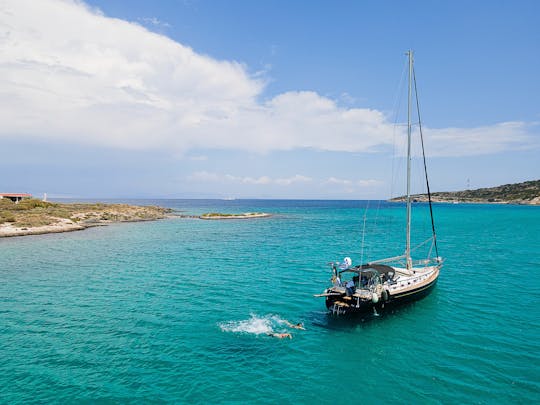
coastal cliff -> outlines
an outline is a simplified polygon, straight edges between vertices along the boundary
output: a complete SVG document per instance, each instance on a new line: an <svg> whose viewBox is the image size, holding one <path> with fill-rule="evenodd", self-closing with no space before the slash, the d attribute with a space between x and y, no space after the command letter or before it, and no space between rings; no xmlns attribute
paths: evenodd
<svg viewBox="0 0 540 405"><path fill-rule="evenodd" d="M155 220L165 218L171 211L165 208L150 206L135 206L124 204L78 203L54 203L31 199L22 201L17 204L7 199L0 199L0 237L18 236L65 232L81 230L91 227L120 222L129 222Z"/></svg>
<svg viewBox="0 0 540 405"><path fill-rule="evenodd" d="M495 187L451 192L435 192L431 194L433 202L468 203L490 203L513 204L540 205L540 180L533 180L520 183L508 184ZM417 194L411 196L412 200L418 202L427 202L428 198L427 194ZM406 196L401 196L389 200L397 202L405 201Z"/></svg>

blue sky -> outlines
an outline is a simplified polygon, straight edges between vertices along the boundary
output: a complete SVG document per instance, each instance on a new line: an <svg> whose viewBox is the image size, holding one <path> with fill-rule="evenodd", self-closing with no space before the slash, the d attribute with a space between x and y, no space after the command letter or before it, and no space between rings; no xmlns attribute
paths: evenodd
<svg viewBox="0 0 540 405"><path fill-rule="evenodd" d="M4 105L0 130L2 190L70 197L191 197L372 199L401 194L403 190L399 149L403 139L403 123L405 97L400 88L407 48L414 50L432 188L439 191L481 187L540 178L539 148L540 144L540 29L536 19L540 13L539 1L492 2L438 1L413 2L387 1L290 2L286 1L93 1L81 2L45 0L40 2L8 0L0 6L1 52L0 93Z"/></svg>

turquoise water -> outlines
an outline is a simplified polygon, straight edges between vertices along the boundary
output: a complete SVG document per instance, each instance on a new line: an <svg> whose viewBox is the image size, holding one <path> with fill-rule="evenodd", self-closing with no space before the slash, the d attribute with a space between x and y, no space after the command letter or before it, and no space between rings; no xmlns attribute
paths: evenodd
<svg viewBox="0 0 540 405"><path fill-rule="evenodd" d="M356 262L402 253L404 211L400 205L379 202L315 201L230 201L164 200L155 202L187 213L265 211L276 214L271 218L255 220L206 221L183 219L113 225L79 232L0 240L0 402L134 402L165 401L185 403L339 403L510 403L540 401L540 282L537 277L540 266L540 207L436 204L440 254L446 259L437 287L428 298L388 314L353 320L335 319L326 313L323 299L312 297L326 287L330 274L327 262L349 256ZM415 212L414 239L421 242L429 231L429 223L420 219L427 207L419 205ZM304 322L306 331L292 330L293 339L276 339L266 336L266 331L289 331L283 321ZM364 213L366 218L365 247L361 246Z"/></svg>

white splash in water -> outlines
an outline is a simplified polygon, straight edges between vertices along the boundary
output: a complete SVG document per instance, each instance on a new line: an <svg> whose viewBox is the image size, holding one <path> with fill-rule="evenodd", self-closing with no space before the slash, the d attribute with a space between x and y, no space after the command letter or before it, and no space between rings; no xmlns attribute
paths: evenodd
<svg viewBox="0 0 540 405"><path fill-rule="evenodd" d="M270 333L275 331L274 327L280 326L284 324L284 320L275 315L268 315L260 317L255 314L251 314L251 318L245 320L224 322L219 324L220 329L225 332L246 333L258 335Z"/></svg>

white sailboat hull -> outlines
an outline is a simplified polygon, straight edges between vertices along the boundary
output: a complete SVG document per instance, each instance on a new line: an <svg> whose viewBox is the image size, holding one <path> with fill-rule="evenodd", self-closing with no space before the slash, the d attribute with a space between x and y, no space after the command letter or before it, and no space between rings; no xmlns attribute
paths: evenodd
<svg viewBox="0 0 540 405"><path fill-rule="evenodd" d="M341 286L334 286L327 289L321 296L326 296L326 306L332 313L340 315L362 313L368 313L376 311L382 311L423 298L429 294L435 286L438 278L441 265L437 265L420 268L412 268L412 274L405 274L399 271L406 269L394 268L397 274L392 280L388 280L371 289L355 288L353 295L345 288Z"/></svg>

